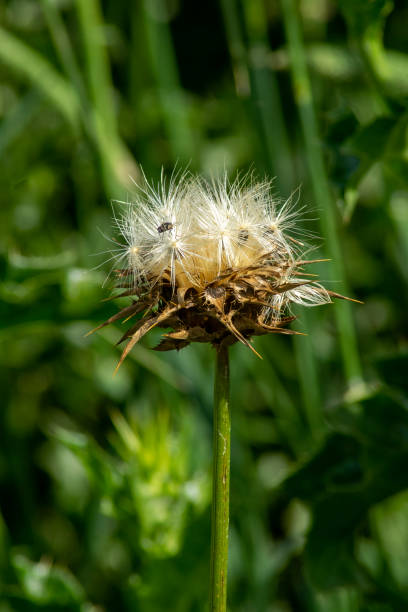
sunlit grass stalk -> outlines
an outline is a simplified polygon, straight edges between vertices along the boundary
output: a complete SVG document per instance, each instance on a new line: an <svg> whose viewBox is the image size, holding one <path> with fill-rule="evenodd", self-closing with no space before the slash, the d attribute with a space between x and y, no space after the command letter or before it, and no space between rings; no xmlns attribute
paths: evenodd
<svg viewBox="0 0 408 612"><path fill-rule="evenodd" d="M77 59L76 59L71 42L66 27L56 4L51 0L41 0L41 4L48 27L51 36L57 53L62 66L71 83L76 89L83 107L86 107L86 90Z"/></svg>
<svg viewBox="0 0 408 612"><path fill-rule="evenodd" d="M280 191L290 190L293 186L293 173L291 167L291 157L288 137L285 126L277 81L274 74L267 65L267 57L269 49L269 43L267 38L265 9L262 3L256 0L250 3L243 3L243 10L242 15L236 0L222 0L221 5L223 13L230 53L233 63L236 86L239 94L244 96L249 94L254 116L257 118L259 126L259 137L264 146L266 166L276 177L276 185Z"/></svg>
<svg viewBox="0 0 408 612"><path fill-rule="evenodd" d="M242 30L242 24L237 5L237 0L221 0L221 5L229 50L231 58L236 91L239 97L245 98L250 94L249 77L249 70L247 58L247 52Z"/></svg>
<svg viewBox="0 0 408 612"><path fill-rule="evenodd" d="M138 167L120 137L115 106L109 59L104 36L104 23L100 5L98 0L75 0L76 7L85 55L86 77L88 92L91 103L87 118L91 125L100 155L108 195L116 195L121 192L121 187L128 183L128 175L138 178ZM55 31L56 40L68 72L74 77L75 66L72 62L73 54L68 52L66 46L62 48L62 41L58 39L58 32ZM54 30L59 21L54 18L50 23Z"/></svg>
<svg viewBox="0 0 408 612"><path fill-rule="evenodd" d="M154 14L161 8L161 14L166 15L166 9L162 0L158 0L153 7L150 0L144 0L143 9L146 35L152 69L156 82L158 95L163 115L165 129L173 156L175 160L181 160L190 161L195 154L194 143L188 117L188 106L186 101L185 92L181 89L175 52L169 25L166 19L156 19Z"/></svg>
<svg viewBox="0 0 408 612"><path fill-rule="evenodd" d="M211 555L210 592L210 612L225 612L227 599L227 577L228 555L229 525L229 496L230 474L230 433L231 429L229 399L229 361L228 348L221 345L217 351L214 390L213 439L213 488L212 511Z"/></svg>
<svg viewBox="0 0 408 612"><path fill-rule="evenodd" d="M249 94L254 116L258 117L265 143L266 167L277 174L277 181L282 193L290 193L296 182L289 142L276 76L266 63L269 44L266 28L267 18L264 5L258 0L243 5L244 11L241 16L236 0L222 0L221 4L227 35L229 49L233 64L237 92L241 97ZM306 336L300 340L296 337L293 342L295 353L306 421L313 437L318 437L324 426L317 364L313 350L311 337ZM305 328L310 329L310 313L303 312L302 317L305 321ZM264 64L259 56L261 49ZM247 36L242 32L245 25ZM258 56L258 64L253 60ZM245 38L249 39L246 46Z"/></svg>
<svg viewBox="0 0 408 612"><path fill-rule="evenodd" d="M70 38L58 7L50 0L41 0L42 7L55 48L63 69L76 92L80 101L80 111L83 129L93 143L101 161L105 190L108 196L118 192L127 180L126 170L131 171L135 178L138 174L137 166L121 140L118 129L112 97L109 61L106 53L102 51L102 59L97 47L103 45L103 41L99 40L101 36L103 22L99 6L94 0L86 5L80 2L77 3L78 14L82 25L82 33L87 62L87 69L83 75ZM98 25L98 40L92 41L92 29L89 25L91 14ZM102 80L101 91L98 87L98 75L102 72L106 75ZM88 80L85 84L85 74Z"/></svg>
<svg viewBox="0 0 408 612"><path fill-rule="evenodd" d="M91 99L103 122L105 130L110 137L116 136L116 116L114 108L113 93L109 64L103 31L103 21L99 0L76 0L76 7L82 38L85 53L87 76Z"/></svg>
<svg viewBox="0 0 408 612"><path fill-rule="evenodd" d="M312 187L314 192L317 205L320 211L320 219L322 232L326 240L326 247L332 260L330 268L333 280L342 281L342 286L347 291L345 272L338 233L334 199L329 184L324 162L309 76L306 63L306 57L301 28L300 18L295 0L281 0L284 24L286 32L294 91L300 117ZM354 325L349 304L337 302L334 306L345 375L349 383L355 382L362 379L362 373L355 332Z"/></svg>
<svg viewBox="0 0 408 612"><path fill-rule="evenodd" d="M293 189L294 185L290 146L283 115L277 79L275 75L268 65L267 59L269 51L269 44L267 32L267 17L264 4L259 0L243 3L249 46L247 55L251 81L251 101L259 116L265 147L268 165L276 176L276 184L280 192L288 193Z"/></svg>

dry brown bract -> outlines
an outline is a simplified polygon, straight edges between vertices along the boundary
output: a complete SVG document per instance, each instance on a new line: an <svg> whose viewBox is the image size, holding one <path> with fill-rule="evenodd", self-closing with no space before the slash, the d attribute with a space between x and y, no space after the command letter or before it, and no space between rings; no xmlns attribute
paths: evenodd
<svg viewBox="0 0 408 612"><path fill-rule="evenodd" d="M142 315L121 337L118 344L128 340L117 367L118 368L135 344L148 332L155 327L170 328L155 350L162 351L184 348L192 342L209 342L215 347L223 343L229 345L239 341L249 347L256 355L260 356L250 343L251 337L273 333L288 334L300 334L286 327L296 316L282 316L279 310L274 317L270 315L271 298L280 295L283 299L299 287L314 283L314 291L318 291L314 280L304 280L305 274L302 269L305 264L314 263L320 260L290 262L290 280L287 282L289 263L272 264L270 258L264 257L254 265L244 268L227 270L200 289L191 286L173 288L170 275L165 273L158 283L152 286L148 284L135 286L132 280L132 269L125 269L116 272L122 292L114 297L133 296L132 304L124 308L89 333L93 332L121 319L125 322L142 313ZM322 288L321 291L332 298L351 299ZM301 273L303 277L296 278Z"/></svg>
<svg viewBox="0 0 408 612"><path fill-rule="evenodd" d="M135 321L118 342L128 341L118 366L141 337L155 327L168 329L156 350L180 349L193 342L209 342L215 347L240 341L258 355L251 343L251 337L270 333L297 334L287 326L294 318L290 309L293 304L309 307L331 302L333 297L344 297L324 288L314 275L304 272L304 266L321 260L305 261L306 256L314 247L299 240L299 236L313 239L313 234L300 228L301 212L292 196L284 202L277 201L272 194L270 181L253 182L251 176L238 177L231 183L226 174L210 182L202 178L175 172L168 183L163 175L157 187L148 183L139 188L134 203L119 203L119 212L114 214L114 222L121 240L113 240L112 258L121 270L115 271L121 296L130 296L133 302L96 329L121 319Z"/></svg>

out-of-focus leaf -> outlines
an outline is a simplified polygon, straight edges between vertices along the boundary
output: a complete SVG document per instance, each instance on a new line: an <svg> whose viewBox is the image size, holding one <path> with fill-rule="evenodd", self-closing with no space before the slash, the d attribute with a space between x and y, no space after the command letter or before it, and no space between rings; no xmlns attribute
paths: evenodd
<svg viewBox="0 0 408 612"><path fill-rule="evenodd" d="M96 443L83 433L73 431L69 431L60 427L54 427L50 433L54 438L58 440L75 454L85 468L91 480L98 490L108 495L114 495L115 491L120 485L122 478L120 471L108 454L103 451Z"/></svg>
<svg viewBox="0 0 408 612"><path fill-rule="evenodd" d="M358 589L348 587L344 587L326 592L320 592L316 594L314 605L315 605L314 612L361 612L361 598ZM376 612L391 612L391 610L380 608L375 608Z"/></svg>
<svg viewBox="0 0 408 612"><path fill-rule="evenodd" d="M345 406L338 410L331 420L336 429L344 432L354 437L370 451L370 467L372 467L374 459L377 467L381 469L388 456L392 457L393 453L398 452L404 455L408 452L408 408L390 392L380 391L360 402L356 408L352 406ZM399 477L405 482L404 475L394 474L392 480L396 481Z"/></svg>
<svg viewBox="0 0 408 612"><path fill-rule="evenodd" d="M356 54L346 47L330 42L311 43L307 47L307 61L312 71L323 79L342 85L344 84L362 86L363 67ZM406 54L394 49L385 49L383 53L388 71L384 75L384 82L388 93L396 97L403 97L408 95L408 58ZM269 54L269 61L272 68L276 70L288 69L289 65L288 55L284 48Z"/></svg>
<svg viewBox="0 0 408 612"><path fill-rule="evenodd" d="M355 531L367 514L370 507L383 499L408 487L408 477L406 466L408 459L408 452L403 453L397 451L394 456L383 459L381 467L370 471L370 466L366 466L366 481L356 489L342 492L337 491L329 492L315 505L313 525L309 535L305 553L309 574L314 584L319 588L325 589L360 581L360 572L353 558L354 540Z"/></svg>
<svg viewBox="0 0 408 612"><path fill-rule="evenodd" d="M283 486L292 495L311 501L313 508L313 524L309 534L305 551L305 557L310 578L317 588L326 589L346 584L359 583L362 578L361 572L353 556L355 532L373 505L390 496L408 487L408 472L406 468L408 460L408 410L386 392L380 392L362 401L358 406L342 406L331 420L344 435L334 434L312 460L286 481Z"/></svg>
<svg viewBox="0 0 408 612"><path fill-rule="evenodd" d="M184 391L192 387L192 383L177 369L160 357L140 344L137 344L132 350L129 355L130 359L139 363L142 367L163 379L167 383L179 390ZM117 334L113 328L108 327L97 332L112 345L117 342Z"/></svg>
<svg viewBox="0 0 408 612"><path fill-rule="evenodd" d="M308 574L313 584L319 589L323 590L354 583L358 580L358 568L353 557L353 543L352 530L362 519L364 510L359 500L359 494L357 491L354 495L340 494L329 495L314 508L313 517L313 526L308 536L305 554Z"/></svg>
<svg viewBox="0 0 408 612"><path fill-rule="evenodd" d="M385 75L385 83L388 92L396 97L403 97L408 95L408 58L407 54L393 49L389 49L385 51L385 56L387 69L387 73Z"/></svg>
<svg viewBox="0 0 408 612"><path fill-rule="evenodd" d="M364 126L355 133L347 143L347 147L357 155L364 156L374 160L378 160L384 155L391 132L396 124L396 119L391 117L379 117L369 124Z"/></svg>
<svg viewBox="0 0 408 612"><path fill-rule="evenodd" d="M77 127L79 123L79 100L75 91L67 80L59 74L49 62L34 49L30 48L26 44L4 29L0 27L0 57L1 61L21 73L31 81L56 107L62 114L73 126Z"/></svg>
<svg viewBox="0 0 408 612"><path fill-rule="evenodd" d="M75 252L71 251L63 251L56 253L52 256L25 256L20 253L12 251L8 252L8 264L13 271L17 271L31 276L35 272L41 272L65 268L73 265L76 259Z"/></svg>
<svg viewBox="0 0 408 612"><path fill-rule="evenodd" d="M7 528L3 517L0 513L0 568L4 568L7 562L7 559L8 545L9 547Z"/></svg>
<svg viewBox="0 0 408 612"><path fill-rule="evenodd" d="M405 491L382 502L373 508L370 513L370 517L376 538L384 554L387 565L395 583L403 591L408 592L408 578L406 569L408 564L408 492Z"/></svg>
<svg viewBox="0 0 408 612"><path fill-rule="evenodd" d="M393 0L339 0L339 6L353 32L357 36L363 36L367 31L376 30L383 26L384 20L391 11L393 7Z"/></svg>
<svg viewBox="0 0 408 612"><path fill-rule="evenodd" d="M311 502L315 501L324 495L326 491L340 485L354 485L360 482L362 478L362 473L360 451L360 445L353 437L338 433L330 436L317 454L283 483L283 491L287 493L292 497L299 497Z"/></svg>
<svg viewBox="0 0 408 612"><path fill-rule="evenodd" d="M28 600L39 605L50 605L63 606L79 604L84 601L85 597L84 590L77 580L66 568L54 566L50 561L39 561L36 564L20 553L14 553L12 556L12 564L16 573L19 583L24 593Z"/></svg>
<svg viewBox="0 0 408 612"><path fill-rule="evenodd" d="M96 304L99 304L103 297L102 286L102 275L77 267L71 267L66 271L62 288L63 294L62 309L65 314L79 316L82 314L86 314L94 308Z"/></svg>
<svg viewBox="0 0 408 612"><path fill-rule="evenodd" d="M64 444L80 461L102 499L101 511L125 525L130 524L141 549L151 557L163 558L177 554L182 544L186 522L192 510L199 514L207 507L209 500L209 485L207 475L201 470L193 470L191 462L191 445L183 443L184 436L192 442L192 433L189 429L187 421L183 421L181 431L176 435L169 427L168 418L162 416L138 429L132 429L120 413L114 413L113 419L118 435L114 440L114 444L121 458L108 454L84 434L56 427L51 432L52 436ZM176 454L171 453L175 445L179 449Z"/></svg>
<svg viewBox="0 0 408 612"><path fill-rule="evenodd" d="M307 57L310 68L325 78L339 82L351 82L359 76L361 68L355 56L345 47L333 44L321 43L317 43L307 46Z"/></svg>
<svg viewBox="0 0 408 612"><path fill-rule="evenodd" d="M4 118L0 127L0 154L2 154L25 129L33 119L33 117L38 110L40 105L39 95L38 95L37 91L31 91L22 98L11 110L5 118Z"/></svg>
<svg viewBox="0 0 408 612"><path fill-rule="evenodd" d="M392 355L388 357L377 360L375 364L383 380L391 387L396 387L401 389L406 393L408 393L408 353L403 353L399 355Z"/></svg>
<svg viewBox="0 0 408 612"><path fill-rule="evenodd" d="M349 221L359 196L358 192L359 184L375 163L381 162L384 168L394 181L398 180L398 186L405 188L408 184L408 163L406 159L406 137L408 126L408 115L404 112L402 115L393 117L379 117L370 123L357 130L346 142L344 147L346 151L360 159L360 163L356 171L350 176L343 195L346 203L345 220Z"/></svg>

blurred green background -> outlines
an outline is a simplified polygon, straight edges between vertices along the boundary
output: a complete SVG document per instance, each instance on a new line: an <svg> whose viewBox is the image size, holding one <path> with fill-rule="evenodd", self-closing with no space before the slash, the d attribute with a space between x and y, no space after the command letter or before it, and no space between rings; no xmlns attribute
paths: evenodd
<svg viewBox="0 0 408 612"><path fill-rule="evenodd" d="M170 354L153 353L158 334L152 332L131 354L114 379L120 325L84 339L84 333L116 311L117 304L102 301L109 293L107 254L113 229L110 199L132 199L131 177L138 181L141 167L155 181L162 166L170 173L175 163L205 174L253 170L259 176L275 177L276 192L285 200L300 183L309 229L322 235L318 255L332 259L317 270L329 288L364 300L364 306L343 303L300 312L297 327L308 336L256 339L263 362L241 345L231 349L233 420L229 605L234 612L359 611L389 612L408 609L408 364L407 319L408 241L408 4L402 0L218 0L197 3L184 0L0 0L0 319L1 401L0 422L0 612L32 610L178 612L207 610L211 485L212 349L198 345Z"/></svg>

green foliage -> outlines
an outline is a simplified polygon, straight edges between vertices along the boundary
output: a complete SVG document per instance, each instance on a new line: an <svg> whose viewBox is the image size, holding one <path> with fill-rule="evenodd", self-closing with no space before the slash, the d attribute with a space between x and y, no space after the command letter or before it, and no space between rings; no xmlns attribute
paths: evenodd
<svg viewBox="0 0 408 612"><path fill-rule="evenodd" d="M189 456L193 448L204 458L206 454L200 448L200 442L191 435L188 417L179 423L183 429L176 436L170 428L167 415L162 414L145 425L141 434L127 422L121 413L117 412L111 416L118 435L112 441L119 457L112 458L84 434L61 429L53 431L53 437L71 451L86 471L91 483L101 497L101 512L115 519L123 531L136 536L134 545L154 559L175 555L179 551L188 513L194 511L200 512L207 507L209 500L209 478L201 467L199 471L191 473L192 462Z"/></svg>
<svg viewBox="0 0 408 612"><path fill-rule="evenodd" d="M320 277L335 279L330 288L344 292L343 279L364 305L353 305L347 326L329 307L299 314L298 329L309 337L256 339L262 362L238 345L231 350L232 460L229 601L233 611L388 612L407 609L408 492L407 273L408 243L406 9L402 3L386 1L300 1L298 14L294 2L269 3L234 0L205 3L15 0L0 4L0 154L0 345L2 407L0 416L0 612L32 610L178 612L202 611L207 608L210 536L210 477L213 352L208 346L192 346L177 354L154 353L160 331L134 350L114 378L120 325L86 338L86 332L117 311L115 303L102 300L109 295L111 232L110 198L127 201L141 165L148 176L159 177L162 164L169 172L176 162L207 174L224 168L276 175L283 199L302 182L301 201L309 218L319 217L332 199L332 228L326 224L317 256L327 257L333 247L331 235L339 236L341 266L321 262ZM340 344L345 355L355 336L364 378L346 381L343 376ZM301 27L295 40L282 37L288 17ZM301 70L300 89L290 89L294 58ZM310 232L320 232L315 219L303 223ZM305 112L304 84L311 80ZM330 198L322 200L321 184L325 184Z"/></svg>
<svg viewBox="0 0 408 612"><path fill-rule="evenodd" d="M15 553L11 559L11 564L14 569L23 594L27 599L35 604L42 606L55 606L55 608L68 607L71 609L80 609L78 604L84 600L84 592L77 580L66 569L54 567L48 562L44 561L34 563L21 554Z"/></svg>
<svg viewBox="0 0 408 612"><path fill-rule="evenodd" d="M379 26L382 32L386 16L393 10L393 0L373 0L366 2L363 0L339 0L338 6L343 13L348 22L350 28L353 35L358 36L364 36L367 31L377 32Z"/></svg>
<svg viewBox="0 0 408 612"><path fill-rule="evenodd" d="M322 449L293 476L285 482L284 489L287 495L296 495L313 505L313 524L309 534L305 551L306 567L314 584L321 589L362 582L362 573L354 557L356 535L367 516L369 509L385 499L408 487L408 476L404 468L408 459L408 409L398 399L384 392L378 392L356 404L341 405L331 419L331 423L337 432L328 437ZM382 587L380 577L375 577Z"/></svg>

